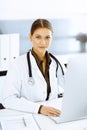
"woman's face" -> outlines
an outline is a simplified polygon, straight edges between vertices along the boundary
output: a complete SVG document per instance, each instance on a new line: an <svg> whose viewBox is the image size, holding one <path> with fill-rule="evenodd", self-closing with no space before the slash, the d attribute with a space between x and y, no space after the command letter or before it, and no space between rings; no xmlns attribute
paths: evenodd
<svg viewBox="0 0 87 130"><path fill-rule="evenodd" d="M45 54L46 51L49 47L52 41L52 34L51 30L50 30L46 28L38 28L40 29L36 29L33 34L34 35L30 35L30 39L33 45L33 48L36 53L41 54Z"/></svg>

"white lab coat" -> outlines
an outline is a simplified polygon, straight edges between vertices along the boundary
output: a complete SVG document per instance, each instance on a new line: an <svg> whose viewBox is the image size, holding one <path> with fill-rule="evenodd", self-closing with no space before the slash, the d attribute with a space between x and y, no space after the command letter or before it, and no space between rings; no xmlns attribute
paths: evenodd
<svg viewBox="0 0 87 130"><path fill-rule="evenodd" d="M26 54L23 55L16 59L14 63L10 65L8 71L5 83L3 87L2 93L2 97L3 99L2 104L7 108L8 108L21 111L26 112L38 113L39 108L43 101L44 102L46 100L47 94L47 85L45 80L43 76L38 67L34 57L32 55L30 51L30 57L32 70L33 80L34 78L34 83L32 84L29 83L29 76L27 60ZM56 78L56 62L52 59L49 72L50 76L50 80L51 92L49 98L49 100L57 98L59 89L58 89L60 84L59 83L59 79L62 79L63 76L61 70L59 66L58 71L58 78Z"/></svg>

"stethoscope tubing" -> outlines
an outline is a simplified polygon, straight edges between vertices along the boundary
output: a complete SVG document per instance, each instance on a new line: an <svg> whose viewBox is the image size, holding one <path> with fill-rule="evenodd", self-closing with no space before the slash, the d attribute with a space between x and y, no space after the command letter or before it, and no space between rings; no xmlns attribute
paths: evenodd
<svg viewBox="0 0 87 130"><path fill-rule="evenodd" d="M30 58L30 51L31 51L30 49L27 53L27 59L28 65L29 77L32 77L32 70ZM56 70L56 76L57 78L58 65L60 66L62 73L64 76L64 71L62 66L56 57L54 56L50 53L48 54L55 60L57 65Z"/></svg>
<svg viewBox="0 0 87 130"><path fill-rule="evenodd" d="M31 51L30 49L27 53L27 60L28 64L29 78L29 84L33 84L34 82L33 75L32 74L32 70L30 58L30 51ZM58 65L60 66L62 73L64 76L64 71L62 66L58 60L57 60L55 56L54 56L50 53L49 53L51 57L55 60L57 64L56 72L56 76L57 78ZM60 93L58 94L58 98L63 97L63 95L64 94Z"/></svg>

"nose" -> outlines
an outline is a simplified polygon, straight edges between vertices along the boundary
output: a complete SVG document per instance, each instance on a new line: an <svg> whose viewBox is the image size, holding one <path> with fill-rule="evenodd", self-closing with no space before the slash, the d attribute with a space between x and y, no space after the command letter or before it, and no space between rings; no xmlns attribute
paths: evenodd
<svg viewBox="0 0 87 130"><path fill-rule="evenodd" d="M45 39L42 39L41 42L42 45L45 45L46 43Z"/></svg>

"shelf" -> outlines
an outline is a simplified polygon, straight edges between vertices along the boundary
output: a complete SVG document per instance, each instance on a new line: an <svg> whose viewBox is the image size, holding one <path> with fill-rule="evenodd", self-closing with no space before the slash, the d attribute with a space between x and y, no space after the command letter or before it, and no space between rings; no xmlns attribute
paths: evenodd
<svg viewBox="0 0 87 130"><path fill-rule="evenodd" d="M7 70L3 71L0 71L0 76L6 76L7 72Z"/></svg>

